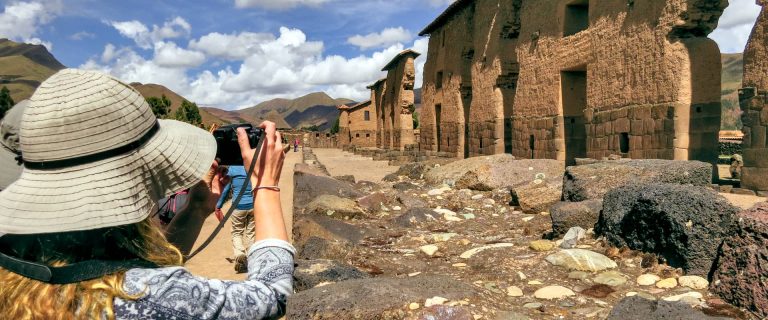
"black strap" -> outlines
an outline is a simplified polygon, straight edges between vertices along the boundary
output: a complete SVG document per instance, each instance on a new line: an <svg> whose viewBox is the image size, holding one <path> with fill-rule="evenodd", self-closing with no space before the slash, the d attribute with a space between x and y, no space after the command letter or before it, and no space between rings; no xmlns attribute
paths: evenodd
<svg viewBox="0 0 768 320"><path fill-rule="evenodd" d="M0 266L7 270L25 277L39 281L56 285L69 284L100 278L106 275L135 268L158 268L156 264L140 259L112 261L114 260L90 260L59 267L53 267L12 257L0 252Z"/></svg>
<svg viewBox="0 0 768 320"><path fill-rule="evenodd" d="M190 254L185 257L185 261L188 261L205 249L215 238L223 228L227 220L231 217L245 192L251 176L252 175L265 138L263 132L255 149L253 159L247 172L246 178L239 193L233 201L226 215L222 219L216 228L208 238L195 250Z"/></svg>
<svg viewBox="0 0 768 320"><path fill-rule="evenodd" d="M151 129L142 137L138 140L117 148L93 154L75 158L53 161L37 162L23 161L25 168L36 170L59 169L71 167L103 160L131 152L137 149L147 142L159 131L160 127L159 122L155 121L155 123Z"/></svg>

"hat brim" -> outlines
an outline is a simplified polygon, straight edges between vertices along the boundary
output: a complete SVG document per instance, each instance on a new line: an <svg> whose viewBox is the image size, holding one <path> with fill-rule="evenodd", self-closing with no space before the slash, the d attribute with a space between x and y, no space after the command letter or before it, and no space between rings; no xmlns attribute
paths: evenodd
<svg viewBox="0 0 768 320"><path fill-rule="evenodd" d="M0 234L35 234L80 231L125 225L140 222L157 210L157 201L177 191L189 188L197 184L210 168L216 154L216 142L212 135L206 131L185 123L169 120L159 120L160 128L153 138L135 151L100 161L57 170L23 170L18 180L0 193Z"/></svg>
<svg viewBox="0 0 768 320"><path fill-rule="evenodd" d="M14 182L20 177L22 171L22 167L16 159L17 155L4 147L0 146L0 191L6 188Z"/></svg>

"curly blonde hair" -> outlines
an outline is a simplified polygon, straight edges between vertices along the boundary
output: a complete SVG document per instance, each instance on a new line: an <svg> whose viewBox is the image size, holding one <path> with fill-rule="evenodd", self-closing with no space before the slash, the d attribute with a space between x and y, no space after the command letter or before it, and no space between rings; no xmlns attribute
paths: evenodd
<svg viewBox="0 0 768 320"><path fill-rule="evenodd" d="M22 259L52 266L62 266L78 262L97 259L112 260L140 258L160 266L180 266L183 262L183 257L179 250L168 242L165 237L149 218L139 223L123 226L95 230L50 234L28 235L6 235L0 239L0 252ZM45 283L30 279L0 268L0 309L4 317L11 319L76 319L80 318L97 319L104 317L111 319L115 318L113 303L115 298L134 300L141 297L128 295L123 288L125 272L106 275L101 278L72 284L58 285Z"/></svg>

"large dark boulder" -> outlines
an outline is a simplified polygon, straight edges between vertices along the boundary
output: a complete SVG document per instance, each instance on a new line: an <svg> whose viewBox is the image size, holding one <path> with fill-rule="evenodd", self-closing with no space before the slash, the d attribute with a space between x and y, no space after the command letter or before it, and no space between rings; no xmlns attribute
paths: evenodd
<svg viewBox="0 0 768 320"><path fill-rule="evenodd" d="M298 173L294 175L294 200L293 204L295 213L300 213L304 207L316 198L322 195L333 195L343 198L356 199L364 195L355 189L352 185L329 177Z"/></svg>
<svg viewBox="0 0 768 320"><path fill-rule="evenodd" d="M318 215L311 215L307 216L303 216L293 224L293 237L294 243L297 248L303 246L306 241L312 237L316 237L334 241L346 242L355 244L364 238L375 234L372 230L356 226L337 219L330 218L326 216Z"/></svg>
<svg viewBox="0 0 768 320"><path fill-rule="evenodd" d="M468 189L482 191L492 191L498 189L510 189L514 187L521 186L535 182L555 184L561 182L564 169L562 162L555 160L538 159L534 160L516 160L513 156L506 154L476 157L457 161L429 170L425 175L425 180L429 183L437 185L442 184L455 185L455 189Z"/></svg>
<svg viewBox="0 0 768 320"><path fill-rule="evenodd" d="M562 190L562 180L554 180L549 183L539 180L518 186L512 188L511 193L512 199L511 204L515 206L519 206L523 212L535 214L543 212L549 212L552 206L561 200Z"/></svg>
<svg viewBox="0 0 768 320"><path fill-rule="evenodd" d="M354 245L348 241L340 240L329 240L329 239L312 236L307 239L300 244L296 244L297 251L296 260L313 260L324 259L344 261L354 252Z"/></svg>
<svg viewBox="0 0 768 320"><path fill-rule="evenodd" d="M602 209L602 199L596 199L579 202L560 202L552 206L550 210L550 216L552 221L553 231L556 236L563 235L569 231L572 227L580 227L586 230L595 227Z"/></svg>
<svg viewBox="0 0 768 320"><path fill-rule="evenodd" d="M356 202L353 200L345 198L341 198L333 195L321 195L308 204L304 209L304 214L317 215L323 215L340 219L347 219L363 217L364 213L362 209L358 207Z"/></svg>
<svg viewBox="0 0 768 320"><path fill-rule="evenodd" d="M610 320L706 320L729 319L728 318L708 316L701 311L693 308L691 306L681 302L673 302L648 300L638 296L623 298L612 310L607 319Z"/></svg>
<svg viewBox="0 0 768 320"><path fill-rule="evenodd" d="M711 186L713 172L711 164L697 161L649 160L631 160L629 161L605 161L593 164L568 167L565 172L563 191L563 200L577 202L592 199L601 199L608 191L624 185L635 183L663 183L690 184L698 186Z"/></svg>
<svg viewBox="0 0 768 320"><path fill-rule="evenodd" d="M402 227L407 228L413 227L420 223L431 221L435 221L442 216L438 215L440 214L435 213L433 209L425 208L413 208L398 216L393 219L392 222L397 225Z"/></svg>
<svg viewBox="0 0 768 320"><path fill-rule="evenodd" d="M414 180L421 179L426 173L434 168L447 164L456 160L452 159L435 159L437 160L432 160L420 162L409 163L402 166L392 175L397 176L405 176L409 178Z"/></svg>
<svg viewBox="0 0 768 320"><path fill-rule="evenodd" d="M718 248L733 227L738 209L717 193L705 187L653 183L630 185L617 188L607 193L604 199L602 211L595 232L600 235L604 235L609 242L618 247L626 246L632 249L658 254L667 260L670 266L683 268L687 273L706 277L710 275Z"/></svg>
<svg viewBox="0 0 768 320"><path fill-rule="evenodd" d="M352 266L346 265L336 261L330 260L298 260L296 268L294 272L294 286L297 291L302 291L310 289L322 284L334 283L348 280L370 278L370 275Z"/></svg>
<svg viewBox="0 0 768 320"><path fill-rule="evenodd" d="M768 203L764 202L752 208L737 215L738 221L733 233L726 238L721 248L712 284L710 289L725 300L737 306L753 311L762 318L768 318L768 286L766 282L768 278Z"/></svg>
<svg viewBox="0 0 768 320"><path fill-rule="evenodd" d="M310 319L314 320L363 319L369 320L402 319L406 317L405 308L409 302L422 301L437 296L452 300L458 300L465 299L478 294L472 286L444 276L422 276L409 278L375 278L350 280L315 288L295 294L288 299L286 319L299 320Z"/></svg>

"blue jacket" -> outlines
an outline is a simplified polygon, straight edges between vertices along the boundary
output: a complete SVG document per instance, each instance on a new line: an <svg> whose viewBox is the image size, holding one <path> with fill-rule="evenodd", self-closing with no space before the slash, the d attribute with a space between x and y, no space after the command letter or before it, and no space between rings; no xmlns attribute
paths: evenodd
<svg viewBox="0 0 768 320"><path fill-rule="evenodd" d="M232 191L232 201L234 201L241 189L244 181L245 181L247 173L243 166L230 166L227 174L231 179L230 183L226 185L216 206L219 210L223 205L230 191ZM249 210L253 209L253 196L251 183L248 182L246 189L236 209L241 210Z"/></svg>

